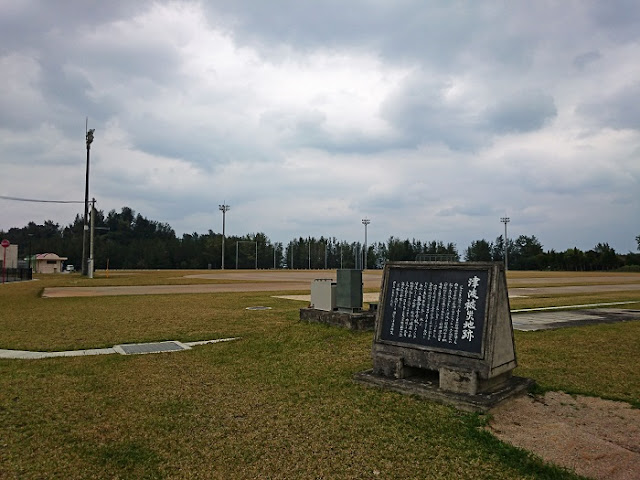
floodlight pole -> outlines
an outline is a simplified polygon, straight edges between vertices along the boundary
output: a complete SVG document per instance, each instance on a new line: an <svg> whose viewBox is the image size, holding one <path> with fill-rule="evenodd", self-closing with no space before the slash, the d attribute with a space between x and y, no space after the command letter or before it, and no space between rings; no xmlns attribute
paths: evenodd
<svg viewBox="0 0 640 480"><path fill-rule="evenodd" d="M95 129L86 130L86 170L85 193L84 215L83 232L82 270L82 274L86 277L88 272L87 265L87 236L89 228L88 221L89 195L89 182L90 160L90 146L94 139L94 133ZM88 118L86 121L86 129L88 125Z"/></svg>
<svg viewBox="0 0 640 480"><path fill-rule="evenodd" d="M364 224L365 230L364 251L364 264L362 270L366 270L367 268L367 228L370 223L370 219L366 218L362 219L362 221L363 226Z"/></svg>
<svg viewBox="0 0 640 480"><path fill-rule="evenodd" d="M224 270L225 268L225 227L226 212L230 209L230 206L224 203L220 205L219 206L219 210L222 211L223 219L222 245L221 262L221 269Z"/></svg>
<svg viewBox="0 0 640 480"><path fill-rule="evenodd" d="M501 217L500 221L505 224L504 225L505 230L504 241L504 257L505 271L509 270L508 269L508 252L507 254L508 248L507 229L507 225L510 221L510 217Z"/></svg>
<svg viewBox="0 0 640 480"><path fill-rule="evenodd" d="M94 243L95 221L95 198L92 198L91 206L90 235L90 249L88 267L88 278L94 278Z"/></svg>

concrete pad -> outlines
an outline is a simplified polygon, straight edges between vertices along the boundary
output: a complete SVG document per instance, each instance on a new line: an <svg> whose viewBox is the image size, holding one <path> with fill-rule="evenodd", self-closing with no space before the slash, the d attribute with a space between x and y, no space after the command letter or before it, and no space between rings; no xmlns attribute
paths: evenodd
<svg viewBox="0 0 640 480"><path fill-rule="evenodd" d="M166 341L162 342L156 342L132 344L125 344L117 345L113 347L116 352L123 355L143 354L160 353L164 353L180 351L192 348L191 347L180 342L176 341Z"/></svg>
<svg viewBox="0 0 640 480"><path fill-rule="evenodd" d="M513 327L515 330L530 331L568 327L604 323L612 323L624 321L640 320L640 310L610 309L591 309L589 310L551 311L535 312L513 313L512 316Z"/></svg>

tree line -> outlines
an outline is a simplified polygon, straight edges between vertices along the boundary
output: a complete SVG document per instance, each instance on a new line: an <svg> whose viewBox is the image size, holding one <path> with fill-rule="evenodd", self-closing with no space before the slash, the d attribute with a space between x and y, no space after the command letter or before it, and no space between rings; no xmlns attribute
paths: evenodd
<svg viewBox="0 0 640 480"><path fill-rule="evenodd" d="M554 250L544 251L542 244L535 236L521 235L515 239L507 239L507 260L509 269L520 270L550 270L581 271L625 269L630 270L640 270L640 253L619 254L607 243L599 243L592 249L584 251L574 247L558 252ZM504 237L499 235L493 243L484 239L473 241L465 251L464 257L466 261L502 261L504 257ZM636 238L640 252L640 234Z"/></svg>
<svg viewBox="0 0 640 480"><path fill-rule="evenodd" d="M271 241L265 233L252 233L241 236L229 235L225 237L224 267L228 269L258 269L281 268L306 269L363 268L365 259L367 269L381 268L386 261L413 261L419 258L461 260L455 243L401 239L392 236L385 242L374 242L366 247L360 242L350 242L334 238L298 237L286 243ZM128 207L123 207L120 212L111 209L107 214L97 209L95 213L94 257L96 269L127 269L220 269L222 265L222 234L209 230L206 234L190 233L178 237L169 224L150 220ZM640 254L619 255L607 243L599 244L592 250L583 252L575 248L565 252L545 251L536 236L521 236L506 243L510 269L606 270L640 264ZM68 258L67 264L81 266L84 218L77 214L73 223L63 227L49 220L40 225L30 221L25 227L0 231L0 236L19 246L20 259L38 253L52 252ZM504 252L504 240L501 235L494 243L483 240L473 241L463 254L466 261L502 261ZM640 251L640 235L636 238Z"/></svg>

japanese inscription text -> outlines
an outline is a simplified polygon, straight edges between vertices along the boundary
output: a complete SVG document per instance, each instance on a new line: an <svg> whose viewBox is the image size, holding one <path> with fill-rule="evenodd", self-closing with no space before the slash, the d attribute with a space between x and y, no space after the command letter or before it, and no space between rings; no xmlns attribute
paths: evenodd
<svg viewBox="0 0 640 480"><path fill-rule="evenodd" d="M462 270L392 269L388 272L386 296L384 300L381 339L438 348L477 353L481 352L488 282L488 272L484 270Z"/></svg>

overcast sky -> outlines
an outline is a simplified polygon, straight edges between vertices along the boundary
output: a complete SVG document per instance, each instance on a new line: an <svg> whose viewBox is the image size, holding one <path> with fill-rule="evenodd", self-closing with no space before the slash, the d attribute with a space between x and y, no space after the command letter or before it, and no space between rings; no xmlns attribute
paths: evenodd
<svg viewBox="0 0 640 480"><path fill-rule="evenodd" d="M409 0L130 1L0 0L0 196L54 200L85 200L85 117L96 134L91 150L90 193L104 212L128 206L152 220L169 223L177 234L223 230L219 204L228 203L227 233L239 235L261 231L275 241L322 235L351 241L364 240L363 218L370 218L368 241L385 241L390 236L456 243L461 254L473 239L493 240L505 230L500 218L510 216L509 236L536 235L546 249L589 248L606 241L620 253L636 250L635 236L640 234L640 2L630 1L496 1L468 2ZM84 207L80 204L24 203L0 199L0 230L50 219L66 226Z"/></svg>

